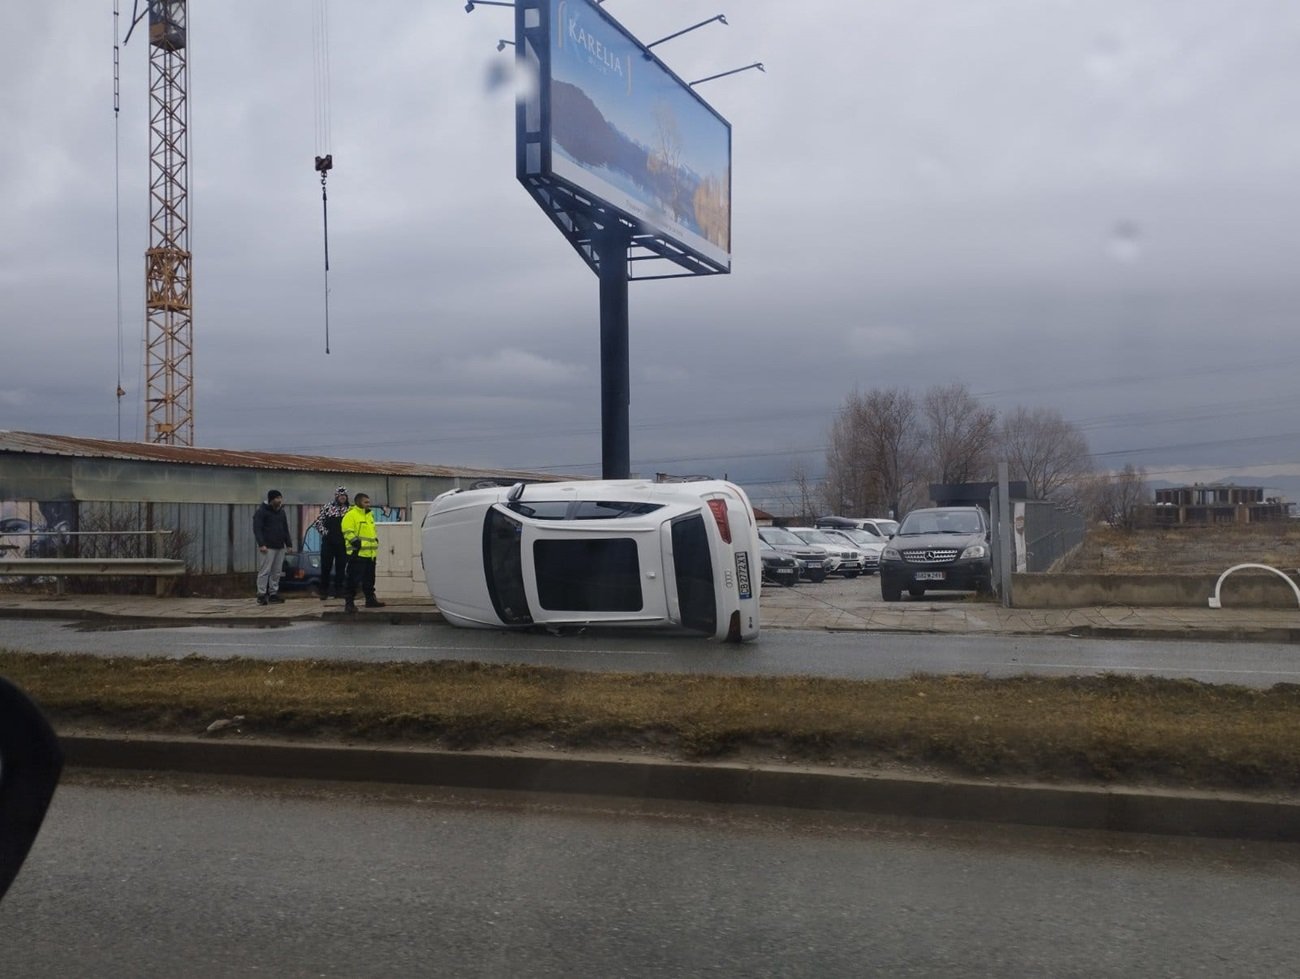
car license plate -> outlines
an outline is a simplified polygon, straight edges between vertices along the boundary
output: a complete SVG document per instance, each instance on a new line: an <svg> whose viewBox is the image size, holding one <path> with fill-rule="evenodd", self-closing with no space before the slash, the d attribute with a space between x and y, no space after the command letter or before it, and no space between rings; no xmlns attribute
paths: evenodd
<svg viewBox="0 0 1300 979"><path fill-rule="evenodd" d="M740 599L748 599L752 597L752 593L747 551L736 551L735 557L738 590Z"/></svg>
<svg viewBox="0 0 1300 979"><path fill-rule="evenodd" d="M822 568L822 562L818 561L807 561L806 564L807 568L815 570Z"/></svg>
<svg viewBox="0 0 1300 979"><path fill-rule="evenodd" d="M941 571L923 571L921 572L916 572L914 576L915 580L922 581L941 581L945 579L945 572Z"/></svg>

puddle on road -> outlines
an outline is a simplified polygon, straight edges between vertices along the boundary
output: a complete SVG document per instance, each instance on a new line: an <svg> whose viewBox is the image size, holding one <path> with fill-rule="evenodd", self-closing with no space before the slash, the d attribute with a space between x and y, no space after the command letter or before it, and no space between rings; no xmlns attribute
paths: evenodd
<svg viewBox="0 0 1300 979"><path fill-rule="evenodd" d="M155 620L126 620L117 619L110 621L87 620L68 624L66 628L79 633L114 632L201 628L263 630L289 628L294 623L284 621L262 622L224 622L213 620L181 620L170 622Z"/></svg>

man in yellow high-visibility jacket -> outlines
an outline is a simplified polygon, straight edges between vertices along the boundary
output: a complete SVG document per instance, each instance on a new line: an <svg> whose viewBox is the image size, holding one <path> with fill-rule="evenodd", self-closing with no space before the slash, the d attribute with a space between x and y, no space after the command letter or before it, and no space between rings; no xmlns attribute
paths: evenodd
<svg viewBox="0 0 1300 979"><path fill-rule="evenodd" d="M383 607L386 603L379 601L375 594L375 574L378 549L378 539L369 496L364 493L356 493L353 505L342 518L341 528L348 555L346 598L344 612L357 613L355 598L358 588L365 594L365 607Z"/></svg>

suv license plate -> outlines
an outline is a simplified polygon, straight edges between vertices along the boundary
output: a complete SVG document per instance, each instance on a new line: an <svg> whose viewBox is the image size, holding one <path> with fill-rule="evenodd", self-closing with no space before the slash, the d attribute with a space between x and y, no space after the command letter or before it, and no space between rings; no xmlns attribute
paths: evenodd
<svg viewBox="0 0 1300 979"><path fill-rule="evenodd" d="M821 569L823 563L819 561L807 561L806 566L810 569Z"/></svg>
<svg viewBox="0 0 1300 979"><path fill-rule="evenodd" d="M916 581L941 581L945 579L945 572L941 571L925 571L923 572L916 572L914 576Z"/></svg>

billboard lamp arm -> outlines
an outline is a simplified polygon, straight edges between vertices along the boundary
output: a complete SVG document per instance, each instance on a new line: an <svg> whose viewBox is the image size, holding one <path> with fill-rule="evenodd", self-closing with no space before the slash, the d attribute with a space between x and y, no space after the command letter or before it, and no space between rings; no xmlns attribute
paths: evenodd
<svg viewBox="0 0 1300 979"><path fill-rule="evenodd" d="M647 50L651 49L657 45L685 34L716 21L721 23L727 26L727 22L724 14L719 14L686 28L662 38L645 46Z"/></svg>
<svg viewBox="0 0 1300 979"><path fill-rule="evenodd" d="M756 69L765 72L765 66L760 62L756 62L745 66L702 78L688 83L690 87L709 81L751 69Z"/></svg>

